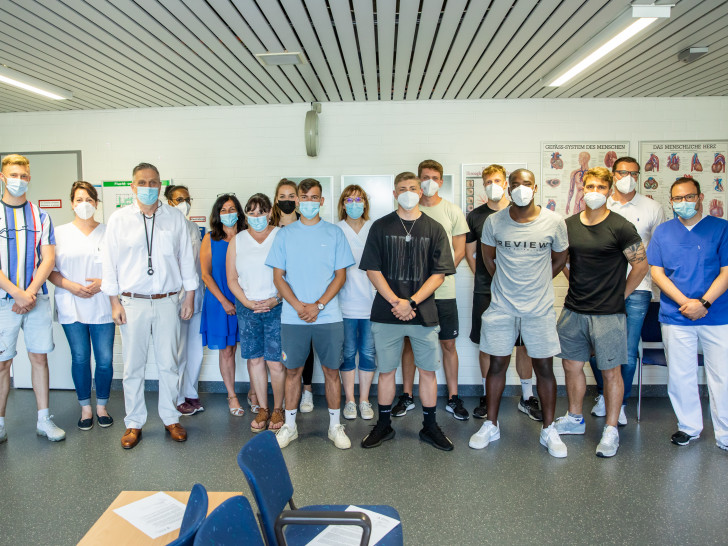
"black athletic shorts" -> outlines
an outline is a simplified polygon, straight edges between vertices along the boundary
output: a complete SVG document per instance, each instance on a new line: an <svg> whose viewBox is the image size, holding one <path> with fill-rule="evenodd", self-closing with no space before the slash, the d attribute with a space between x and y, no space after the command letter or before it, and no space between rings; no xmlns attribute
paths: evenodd
<svg viewBox="0 0 728 546"><path fill-rule="evenodd" d="M459 323L456 299L436 299L435 302L437 307L440 330L439 335L439 340L448 340L457 338L459 331Z"/></svg>

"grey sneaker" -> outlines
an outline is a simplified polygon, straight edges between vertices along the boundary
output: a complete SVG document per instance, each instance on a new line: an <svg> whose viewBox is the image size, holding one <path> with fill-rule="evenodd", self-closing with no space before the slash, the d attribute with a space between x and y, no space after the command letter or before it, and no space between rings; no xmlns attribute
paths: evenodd
<svg viewBox="0 0 728 546"><path fill-rule="evenodd" d="M612 426L606 425L604 429L602 437L596 449L596 456L604 458L612 457L616 454L619 447L619 434L617 428Z"/></svg>
<svg viewBox="0 0 728 546"><path fill-rule="evenodd" d="M598 417L606 417L606 409L604 397L603 395L599 395L595 398L595 402L596 402L591 411L591 415Z"/></svg>
<svg viewBox="0 0 728 546"><path fill-rule="evenodd" d="M57 426L52 420L53 416L52 415L37 421L37 435L46 437L51 441L55 442L64 440L66 435L64 430Z"/></svg>
<svg viewBox="0 0 728 546"><path fill-rule="evenodd" d="M7 434L4 425L0 425L0 443L5 443L3 442L7 441Z"/></svg>
<svg viewBox="0 0 728 546"><path fill-rule="evenodd" d="M357 408L355 402L347 402L344 407L343 412L343 416L345 419L352 420L356 419L357 415Z"/></svg>
<svg viewBox="0 0 728 546"><path fill-rule="evenodd" d="M555 430L561 435L567 434L574 435L585 434L585 422L582 416L580 420L573 417L567 413L566 415L557 418L554 422Z"/></svg>
<svg viewBox="0 0 728 546"><path fill-rule="evenodd" d="M374 418L374 413L373 408L371 403L367 401L362 401L359 405L359 409L362 419L366 420L370 420Z"/></svg>

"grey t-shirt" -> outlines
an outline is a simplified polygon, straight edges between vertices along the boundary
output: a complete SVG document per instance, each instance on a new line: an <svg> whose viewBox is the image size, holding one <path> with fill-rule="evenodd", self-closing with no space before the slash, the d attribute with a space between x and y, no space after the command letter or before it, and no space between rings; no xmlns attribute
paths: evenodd
<svg viewBox="0 0 728 546"><path fill-rule="evenodd" d="M568 249L568 237L565 221L556 213L542 207L537 218L529 223L518 223L511 218L508 207L486 218L482 234L482 243L496 248L496 268L491 287L491 301L490 306L512 316L546 316L554 307L554 293L552 281L551 251L560 252Z"/></svg>

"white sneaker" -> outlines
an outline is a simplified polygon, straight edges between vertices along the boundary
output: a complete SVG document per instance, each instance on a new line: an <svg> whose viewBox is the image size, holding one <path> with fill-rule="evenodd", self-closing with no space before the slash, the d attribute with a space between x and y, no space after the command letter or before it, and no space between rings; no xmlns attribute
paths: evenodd
<svg viewBox="0 0 728 546"><path fill-rule="evenodd" d="M307 413L312 412L314 408L313 397L311 391L309 391L304 389L302 393L299 410L302 413Z"/></svg>
<svg viewBox="0 0 728 546"><path fill-rule="evenodd" d="M3 442L7 441L7 434L4 425L0 425L0 443L5 443Z"/></svg>
<svg viewBox="0 0 728 546"><path fill-rule="evenodd" d="M52 420L53 416L52 415L37 421L37 435L47 437L51 441L55 442L64 440L66 435L65 431L57 426Z"/></svg>
<svg viewBox="0 0 728 546"><path fill-rule="evenodd" d="M286 447L292 441L298 438L297 426L291 427L285 424L277 431L276 438L281 449Z"/></svg>
<svg viewBox="0 0 728 546"><path fill-rule="evenodd" d="M343 410L343 418L351 420L356 419L357 415L357 408L355 402L347 402Z"/></svg>
<svg viewBox="0 0 728 546"><path fill-rule="evenodd" d="M625 409L625 405L621 405L620 411L618 419L618 425L621 426L625 426L628 424L628 420L626 416Z"/></svg>
<svg viewBox="0 0 728 546"><path fill-rule="evenodd" d="M490 420L487 420L476 433L471 436L469 443L469 447L476 449L483 449L488 446L491 441L499 440L500 436L500 430L498 426L493 424Z"/></svg>
<svg viewBox="0 0 728 546"><path fill-rule="evenodd" d="M726 444L720 441L721 440L716 440L716 446L721 449L725 451L728 451L728 444ZM3 441L0 436L0 442L2 442ZM0 433L1 435L1 431Z"/></svg>
<svg viewBox="0 0 728 546"><path fill-rule="evenodd" d="M550 455L557 458L563 458L567 457L567 448L561 439L553 423L549 427L541 430L540 437L540 444L547 448Z"/></svg>
<svg viewBox="0 0 728 546"><path fill-rule="evenodd" d="M362 401L364 402L360 402L359 408L362 419L367 420L371 420L374 416L374 412L371 403L367 401Z"/></svg>
<svg viewBox="0 0 728 546"><path fill-rule="evenodd" d="M340 449L349 449L351 446L351 441L347 436L344 430L344 426L340 424L328 429L328 438L333 441L335 446Z"/></svg>
<svg viewBox="0 0 728 546"><path fill-rule="evenodd" d="M596 404L593 407L591 411L591 415L598 417L606 417L606 411L605 400L603 395L598 395L595 399Z"/></svg>
<svg viewBox="0 0 728 546"><path fill-rule="evenodd" d="M605 458L612 457L616 454L619 447L619 434L617 428L612 426L606 425L604 429L602 437L596 449L596 456Z"/></svg>

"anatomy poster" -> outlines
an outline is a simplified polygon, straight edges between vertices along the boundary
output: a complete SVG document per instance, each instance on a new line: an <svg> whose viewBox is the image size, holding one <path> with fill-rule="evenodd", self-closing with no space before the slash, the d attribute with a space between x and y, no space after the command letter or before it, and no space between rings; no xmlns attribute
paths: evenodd
<svg viewBox="0 0 728 546"><path fill-rule="evenodd" d="M668 218L672 218L673 214L670 204L670 187L675 180L681 177L691 177L698 181L704 195L703 212L718 217L725 218L727 210L725 193L726 177L726 155L728 155L728 141L652 141L648 142L640 142L640 163L642 171L640 179L639 191L645 195L658 201L664 208Z"/></svg>
<svg viewBox="0 0 728 546"><path fill-rule="evenodd" d="M543 206L564 216L569 216L584 210L586 206L584 202L583 175L588 169L600 166L611 170L615 160L619 157L629 155L629 141L604 141L602 142L543 142L541 153L542 158L541 181L539 185Z"/></svg>
<svg viewBox="0 0 728 546"><path fill-rule="evenodd" d="M467 214L477 207L485 203L487 199L483 184L482 175L482 171L493 163L480 163L476 164L462 164L462 179L463 183L462 196L462 209ZM505 168L507 177L513 171L520 168L528 168L527 163L497 163Z"/></svg>

